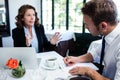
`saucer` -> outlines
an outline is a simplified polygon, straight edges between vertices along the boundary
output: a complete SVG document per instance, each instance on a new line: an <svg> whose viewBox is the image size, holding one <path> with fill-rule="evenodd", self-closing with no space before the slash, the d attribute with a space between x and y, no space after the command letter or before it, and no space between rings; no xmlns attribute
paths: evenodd
<svg viewBox="0 0 120 80"><path fill-rule="evenodd" d="M40 66L43 68L49 70L54 70L58 68L58 64L56 62L54 67L49 67L44 63Z"/></svg>

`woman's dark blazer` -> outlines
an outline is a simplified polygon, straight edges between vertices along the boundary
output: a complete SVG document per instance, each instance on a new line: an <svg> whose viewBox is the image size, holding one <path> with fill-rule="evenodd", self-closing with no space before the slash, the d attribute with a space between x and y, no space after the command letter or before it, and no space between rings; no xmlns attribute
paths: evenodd
<svg viewBox="0 0 120 80"><path fill-rule="evenodd" d="M35 26L34 29L35 27L35 31L38 41L38 48L39 50L37 51L41 52L50 50L54 50L55 45L50 44L50 42L48 41L46 36L45 33L43 25L39 24L41 25L39 27ZM28 47L26 45L26 41L24 28L18 28L18 27L12 30L12 36L14 44L14 47Z"/></svg>

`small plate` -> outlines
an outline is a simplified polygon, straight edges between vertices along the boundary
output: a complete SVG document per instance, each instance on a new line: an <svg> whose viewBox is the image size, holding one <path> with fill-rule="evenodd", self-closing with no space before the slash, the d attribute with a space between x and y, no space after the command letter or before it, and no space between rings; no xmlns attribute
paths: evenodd
<svg viewBox="0 0 120 80"><path fill-rule="evenodd" d="M58 68L58 65L56 63L54 67L49 67L44 64L41 66L45 69L52 70L54 70Z"/></svg>

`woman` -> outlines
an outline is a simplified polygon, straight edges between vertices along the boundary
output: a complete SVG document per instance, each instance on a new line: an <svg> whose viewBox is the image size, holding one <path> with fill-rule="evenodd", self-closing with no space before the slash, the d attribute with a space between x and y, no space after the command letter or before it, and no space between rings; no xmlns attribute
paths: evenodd
<svg viewBox="0 0 120 80"><path fill-rule="evenodd" d="M43 25L39 23L39 20L37 16L37 13L34 7L30 5L24 5L20 7L18 11L18 14L15 19L16 19L17 22L16 23L17 28L16 28L12 30L12 36L14 43L14 47L34 47L36 50L36 52L42 52L46 50L53 50L57 41L59 40L60 36L59 32L56 32L50 40L50 43L47 39L45 34Z"/></svg>

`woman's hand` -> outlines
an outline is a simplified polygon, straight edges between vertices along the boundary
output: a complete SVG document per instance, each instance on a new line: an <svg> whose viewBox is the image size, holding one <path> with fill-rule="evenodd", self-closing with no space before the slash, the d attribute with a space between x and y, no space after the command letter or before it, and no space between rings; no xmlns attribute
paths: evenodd
<svg viewBox="0 0 120 80"><path fill-rule="evenodd" d="M59 32L56 32L52 37L50 40L50 43L54 45L59 41L61 36Z"/></svg>
<svg viewBox="0 0 120 80"><path fill-rule="evenodd" d="M26 46L30 46L31 43L33 39L33 36L29 37L28 34L25 34L26 40Z"/></svg>
<svg viewBox="0 0 120 80"><path fill-rule="evenodd" d="M79 60L78 57L77 57L70 56L66 57L63 59L65 64L68 66L72 66L73 64L78 63Z"/></svg>

